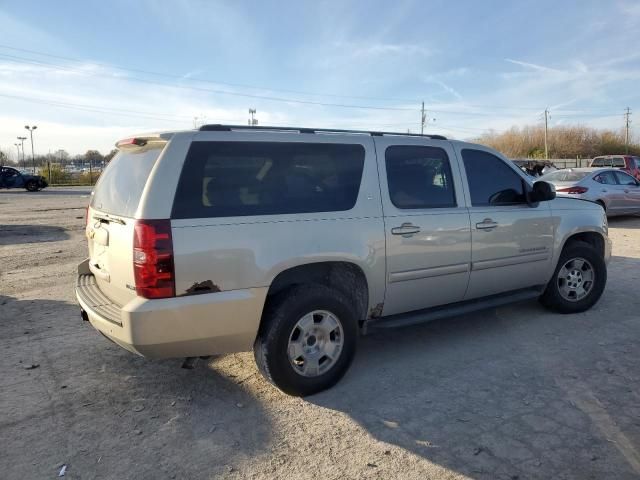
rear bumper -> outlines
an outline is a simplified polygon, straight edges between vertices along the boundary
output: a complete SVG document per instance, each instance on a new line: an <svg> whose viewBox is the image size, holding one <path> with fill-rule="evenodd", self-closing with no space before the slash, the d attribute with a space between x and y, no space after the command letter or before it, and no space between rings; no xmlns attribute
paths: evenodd
<svg viewBox="0 0 640 480"><path fill-rule="evenodd" d="M92 326L123 348L140 355L152 358L165 358L199 356L227 353L250 350L256 337L268 288L255 288L154 300L136 297L123 306L113 303L101 292L85 261L79 265L76 287L76 297Z"/></svg>

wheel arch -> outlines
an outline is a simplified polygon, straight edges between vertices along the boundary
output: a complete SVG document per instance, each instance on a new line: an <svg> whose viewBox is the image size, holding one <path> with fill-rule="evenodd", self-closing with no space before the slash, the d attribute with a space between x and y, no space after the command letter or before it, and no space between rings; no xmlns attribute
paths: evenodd
<svg viewBox="0 0 640 480"><path fill-rule="evenodd" d="M369 283L363 269L354 262L342 260L333 260L329 261L319 261L291 266L277 273L270 284L266 301L278 294L296 285L307 284L320 284L337 290L347 297L354 307L356 316L359 322L363 321L368 316L369 302Z"/></svg>

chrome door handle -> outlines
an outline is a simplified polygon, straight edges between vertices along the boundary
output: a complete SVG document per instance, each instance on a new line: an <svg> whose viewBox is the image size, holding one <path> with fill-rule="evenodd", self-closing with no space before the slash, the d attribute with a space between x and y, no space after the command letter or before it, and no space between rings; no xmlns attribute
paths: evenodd
<svg viewBox="0 0 640 480"><path fill-rule="evenodd" d="M489 218L485 218L482 222L478 223L476 223L476 228L482 230L489 230L494 228L498 226L498 223Z"/></svg>
<svg viewBox="0 0 640 480"><path fill-rule="evenodd" d="M409 223L404 223L399 227L395 227L390 230L393 235L411 235L420 232L420 227Z"/></svg>

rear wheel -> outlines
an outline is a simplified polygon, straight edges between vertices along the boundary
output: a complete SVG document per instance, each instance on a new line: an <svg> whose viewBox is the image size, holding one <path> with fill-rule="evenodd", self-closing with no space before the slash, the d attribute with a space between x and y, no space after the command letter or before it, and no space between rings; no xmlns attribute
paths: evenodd
<svg viewBox="0 0 640 480"><path fill-rule="evenodd" d="M28 191L33 192L37 191L39 188L38 182L34 180L30 180L26 183L25 187Z"/></svg>
<svg viewBox="0 0 640 480"><path fill-rule="evenodd" d="M577 241L570 243L564 248L553 276L540 299L541 303L550 309L562 313L578 313L589 309L599 300L606 284L607 276L606 265L603 258L594 246L585 242Z"/></svg>
<svg viewBox="0 0 640 480"><path fill-rule="evenodd" d="M264 315L262 327L254 345L254 356L261 373L272 383L287 394L298 396L306 396L329 388L340 380L348 368L354 356L358 331L356 318L347 300L341 293L321 285L305 285L294 287L270 300Z"/></svg>

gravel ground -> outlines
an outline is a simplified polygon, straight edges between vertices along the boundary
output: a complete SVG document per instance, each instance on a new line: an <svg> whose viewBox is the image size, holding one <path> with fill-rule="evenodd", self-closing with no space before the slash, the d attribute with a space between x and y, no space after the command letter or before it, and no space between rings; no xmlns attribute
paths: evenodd
<svg viewBox="0 0 640 480"><path fill-rule="evenodd" d="M333 389L306 399L289 398L262 381L249 352L199 362L193 371L181 369L179 360L151 361L132 355L107 341L80 319L73 292L76 266L86 255L83 228L88 189L48 189L38 193L0 191L0 479L54 479L66 464L66 478L164 479L236 478L527 479L640 479L640 299L635 288L640 276L640 218L610 220L614 249L606 292L597 306L582 315L564 316L548 313L534 301L363 338L355 362L345 378Z"/></svg>

